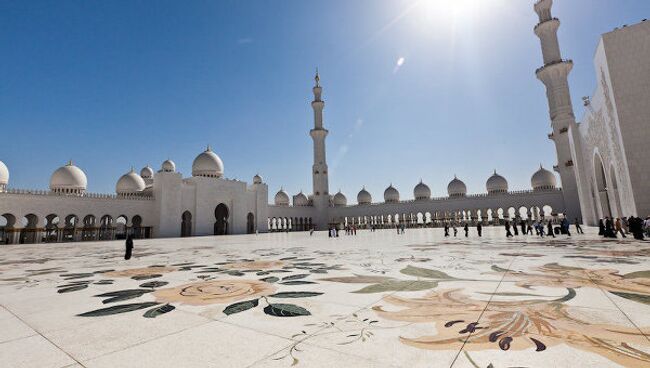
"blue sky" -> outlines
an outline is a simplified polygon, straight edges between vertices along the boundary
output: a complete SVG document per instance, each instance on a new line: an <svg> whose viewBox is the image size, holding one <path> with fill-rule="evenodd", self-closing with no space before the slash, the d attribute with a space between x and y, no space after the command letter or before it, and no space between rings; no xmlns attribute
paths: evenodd
<svg viewBox="0 0 650 368"><path fill-rule="evenodd" d="M537 21L530 0L467 0L379 1L375 0L283 1L4 1L0 2L0 158L11 171L10 187L47 188L50 174L70 158L87 173L90 191L113 193L116 180L133 166L139 169L148 163L157 170L164 159L172 158L183 175L190 176L192 159L209 144L223 158L227 177L248 180L258 171L269 185L271 196L281 185L293 195L301 189L310 192L312 149L308 131L313 126L311 106L314 69L319 66L324 93L331 192L342 189L353 202L363 184L377 201L391 181L405 198L412 198L412 188L422 177L436 196L445 195L447 182L456 175L467 183L469 192L484 192L485 181L494 168L508 179L511 189L528 189L530 176L542 162L547 168L555 163L554 145L545 136L550 130L543 85L533 75L542 62L539 41L531 30ZM577 117L583 115L579 97L590 94L595 86L592 58L600 34L649 17L650 5L647 0L555 0L554 15L562 20L559 36L564 57L575 60L570 82Z"/></svg>

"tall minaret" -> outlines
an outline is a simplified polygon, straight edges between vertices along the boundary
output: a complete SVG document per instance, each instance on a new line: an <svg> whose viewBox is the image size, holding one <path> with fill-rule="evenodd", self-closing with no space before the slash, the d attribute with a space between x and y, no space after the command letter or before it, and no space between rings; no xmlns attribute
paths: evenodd
<svg viewBox="0 0 650 368"><path fill-rule="evenodd" d="M572 152L580 154L579 147L580 138L572 106L568 82L568 77L573 65L572 60L562 60L557 34L560 22L557 18L553 18L551 14L552 0L539 0L534 4L534 9L539 18L539 22L534 29L535 34L540 38L544 65L536 71L537 78L545 84L551 122L553 131L548 137L554 141L556 148L558 164L553 168L560 174L566 209L553 209L559 212L565 212L571 220L576 217L581 218L581 211L578 191L577 176L577 167L578 163Z"/></svg>
<svg viewBox="0 0 650 368"><path fill-rule="evenodd" d="M314 127L310 132L314 145L314 161L312 169L313 179L313 206L317 209L317 214L314 223L318 226L318 230L323 230L327 228L328 224L329 193L328 176L328 167L326 161L326 156L325 139L329 131L323 128L323 114L324 102L321 97L322 93L322 88L320 85L320 77L317 69L315 77L315 86L313 87L314 99L311 104L314 111Z"/></svg>

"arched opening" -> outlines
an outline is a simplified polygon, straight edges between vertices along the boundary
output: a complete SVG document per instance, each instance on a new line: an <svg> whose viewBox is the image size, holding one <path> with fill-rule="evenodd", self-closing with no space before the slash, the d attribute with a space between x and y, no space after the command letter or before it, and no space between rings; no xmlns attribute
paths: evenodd
<svg viewBox="0 0 650 368"><path fill-rule="evenodd" d="M607 185L606 177L603 163L599 155L597 153L594 157L594 165L596 185L598 194L598 201L600 205L601 213L600 218L611 217L611 211L610 200Z"/></svg>
<svg viewBox="0 0 650 368"><path fill-rule="evenodd" d="M19 243L22 244L30 244L36 242L38 229L37 230L38 221L38 217L33 214L27 214L21 221L23 228L21 229Z"/></svg>
<svg viewBox="0 0 650 368"><path fill-rule="evenodd" d="M624 215L622 212L621 205L620 194L618 190L618 185L617 178L615 170L612 165L610 168L610 186L609 186L613 201L614 201L614 208L616 212L612 216L619 217L623 217Z"/></svg>
<svg viewBox="0 0 650 368"><path fill-rule="evenodd" d="M72 214L66 216L65 221L62 240L68 242L76 241L75 240L76 229L78 225L79 219L76 215Z"/></svg>
<svg viewBox="0 0 650 368"><path fill-rule="evenodd" d="M113 221L112 217L108 215L101 216L100 223L99 236L99 240L111 240L113 237Z"/></svg>
<svg viewBox="0 0 650 368"><path fill-rule="evenodd" d="M255 223L254 214L249 212L247 216L247 233L249 234L253 234L255 231Z"/></svg>
<svg viewBox="0 0 650 368"><path fill-rule="evenodd" d="M214 225L214 235L224 235L228 234L228 220L229 212L228 208L225 204L221 203L215 208L215 215L216 221Z"/></svg>
<svg viewBox="0 0 650 368"><path fill-rule="evenodd" d="M96 234L96 219L94 215L88 215L83 219L82 240L87 241L95 240Z"/></svg>
<svg viewBox="0 0 650 368"><path fill-rule="evenodd" d="M141 216L137 215L134 215L132 219L132 231L133 237L138 239L145 238L145 234L143 230L142 223L143 221Z"/></svg>
<svg viewBox="0 0 650 368"><path fill-rule="evenodd" d="M128 228L127 229L128 220L127 216L123 215L121 215L116 219L115 224L115 238L119 240L122 239L126 239L127 232Z"/></svg>
<svg viewBox="0 0 650 368"><path fill-rule="evenodd" d="M59 227L60 219L56 214L51 214L46 217L46 221L44 241L50 243L58 241Z"/></svg>
<svg viewBox="0 0 650 368"><path fill-rule="evenodd" d="M14 238L14 229L16 221L15 216L7 213L0 216L0 244L11 244L15 241Z"/></svg>
<svg viewBox="0 0 650 368"><path fill-rule="evenodd" d="M192 215L189 211L185 211L182 215L181 232L181 237L188 237L192 236Z"/></svg>

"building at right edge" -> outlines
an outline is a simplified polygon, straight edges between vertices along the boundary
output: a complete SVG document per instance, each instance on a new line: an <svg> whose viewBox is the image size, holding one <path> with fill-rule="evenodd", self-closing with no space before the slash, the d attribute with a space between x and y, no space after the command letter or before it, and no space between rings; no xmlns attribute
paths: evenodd
<svg viewBox="0 0 650 368"><path fill-rule="evenodd" d="M560 175L568 217L582 218L585 223L595 225L600 218L611 217L646 216L650 215L650 30L650 22L644 20L637 24L619 28L602 35L594 57L597 86L592 96L582 97L585 111L581 122L577 122L573 111L568 82L568 75L574 62L562 58L557 35L560 22L551 15L553 0L540 0L533 6L540 19L534 30L541 42L544 65L535 72L546 88L552 131L548 136L556 145L558 163L554 168Z"/></svg>

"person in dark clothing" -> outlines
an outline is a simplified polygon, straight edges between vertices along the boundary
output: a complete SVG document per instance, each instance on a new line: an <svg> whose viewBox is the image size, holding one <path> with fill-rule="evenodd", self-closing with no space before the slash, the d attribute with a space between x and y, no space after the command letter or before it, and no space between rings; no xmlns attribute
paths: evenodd
<svg viewBox="0 0 650 368"><path fill-rule="evenodd" d="M547 236L553 236L551 237L555 238L554 230L552 224L550 220L547 224Z"/></svg>
<svg viewBox="0 0 650 368"><path fill-rule="evenodd" d="M482 226L480 222L479 222L476 227L477 231L479 237L482 237Z"/></svg>
<svg viewBox="0 0 650 368"><path fill-rule="evenodd" d="M458 236L457 235L457 231L458 232L457 228L454 223L453 227L454 237Z"/></svg>
<svg viewBox="0 0 650 368"><path fill-rule="evenodd" d="M510 230L511 226L509 221L505 221L506 238L507 237L513 237L513 236Z"/></svg>
<svg viewBox="0 0 650 368"><path fill-rule="evenodd" d="M605 235L605 225L603 220L602 217L599 221L599 230L598 235L603 236Z"/></svg>
<svg viewBox="0 0 650 368"><path fill-rule="evenodd" d="M449 226L446 222L444 228L444 235L445 237L449 237Z"/></svg>
<svg viewBox="0 0 650 368"><path fill-rule="evenodd" d="M468 237L469 229L469 227L467 223L464 226L465 237Z"/></svg>
<svg viewBox="0 0 650 368"><path fill-rule="evenodd" d="M133 244L133 240L132 235L128 235L125 244L125 254L124 258L125 260L129 260L131 258L132 254L132 250L134 246Z"/></svg>
<svg viewBox="0 0 650 368"><path fill-rule="evenodd" d="M526 225L526 221L522 219L520 223L521 229L521 231L522 235L526 235L527 233Z"/></svg>
<svg viewBox="0 0 650 368"><path fill-rule="evenodd" d="M636 240L644 240L643 225L643 220L639 217L630 216L628 220L628 224L630 232L632 232L633 235Z"/></svg>
<svg viewBox="0 0 650 368"><path fill-rule="evenodd" d="M514 235L517 236L519 235L518 227L517 226L516 221L513 221L512 227L514 231Z"/></svg>
<svg viewBox="0 0 650 368"><path fill-rule="evenodd" d="M614 229L612 220L608 217L606 217L605 220L605 225L604 236L607 237L612 238L616 238L616 236L613 229Z"/></svg>
<svg viewBox="0 0 650 368"><path fill-rule="evenodd" d="M575 219L574 223L576 228L576 232L579 234L584 234L583 230L582 229L578 218L575 218Z"/></svg>

